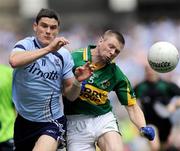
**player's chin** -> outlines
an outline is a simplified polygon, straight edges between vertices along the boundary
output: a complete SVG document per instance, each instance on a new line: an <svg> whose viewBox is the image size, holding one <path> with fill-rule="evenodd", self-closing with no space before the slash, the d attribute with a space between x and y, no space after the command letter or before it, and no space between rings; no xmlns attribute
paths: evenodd
<svg viewBox="0 0 180 151"><path fill-rule="evenodd" d="M108 65L112 60L111 59L107 57L105 60L105 61Z"/></svg>
<svg viewBox="0 0 180 151"><path fill-rule="evenodd" d="M48 46L51 42L53 40L43 40L42 44L45 46Z"/></svg>

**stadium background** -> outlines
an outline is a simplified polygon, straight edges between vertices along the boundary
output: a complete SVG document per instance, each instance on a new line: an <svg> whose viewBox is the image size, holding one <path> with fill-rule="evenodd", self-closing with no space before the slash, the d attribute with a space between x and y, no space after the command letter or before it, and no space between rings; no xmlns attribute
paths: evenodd
<svg viewBox="0 0 180 151"><path fill-rule="evenodd" d="M144 66L147 62L146 57L148 49L155 41L168 41L173 43L180 51L180 0L5 0L0 0L0 64L8 64L8 56L12 48L16 41L28 35L33 35L32 28L33 19L40 8L45 7L54 9L60 13L61 21L61 34L70 40L71 44L67 46L70 51L80 47L85 47L89 44L94 44L99 35L105 30L112 28L121 31L125 37L126 42L126 46L124 50L116 61L121 68L127 75L133 85L134 85L143 80L144 76ZM137 136L137 132L129 122L127 115L123 107L118 107L115 94L111 94L110 97L113 101L112 102L115 106L114 111L120 120L120 125L127 151L149 151L146 147L146 141ZM176 69L172 72L165 74L159 74L164 78L176 82L180 87L180 62ZM180 114L178 110L172 117L173 122L179 127L180 123L179 119L177 118ZM175 142L180 142L180 138L176 137Z"/></svg>

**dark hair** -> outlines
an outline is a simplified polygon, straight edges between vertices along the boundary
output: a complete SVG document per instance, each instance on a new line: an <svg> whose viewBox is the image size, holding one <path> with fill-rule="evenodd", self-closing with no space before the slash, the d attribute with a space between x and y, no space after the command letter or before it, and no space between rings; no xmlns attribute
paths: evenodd
<svg viewBox="0 0 180 151"><path fill-rule="evenodd" d="M125 45L125 40L123 36L120 32L113 30L109 30L105 31L105 33L103 34L103 38L106 38L104 37L111 35L109 36L114 35L117 39L118 41L124 45Z"/></svg>
<svg viewBox="0 0 180 151"><path fill-rule="evenodd" d="M55 11L51 9L48 9L42 8L37 15L36 20L37 25L39 21L39 20L44 17L53 18L56 20L57 20L59 26L60 24L59 14Z"/></svg>

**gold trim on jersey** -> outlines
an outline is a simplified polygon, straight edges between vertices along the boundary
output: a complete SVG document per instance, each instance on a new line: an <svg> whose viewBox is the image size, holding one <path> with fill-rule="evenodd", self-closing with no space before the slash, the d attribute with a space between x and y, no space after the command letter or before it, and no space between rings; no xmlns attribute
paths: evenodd
<svg viewBox="0 0 180 151"><path fill-rule="evenodd" d="M136 98L130 95L130 90L131 89L127 88L127 92L128 102L128 106L130 106L136 104Z"/></svg>
<svg viewBox="0 0 180 151"><path fill-rule="evenodd" d="M91 66L95 69L93 70L98 70L104 67L106 64L94 63L96 64L91 63ZM88 48L84 48L83 55L83 60L85 61L89 61L88 54Z"/></svg>
<svg viewBox="0 0 180 151"><path fill-rule="evenodd" d="M81 92L80 97L81 100L89 102L92 104L98 105L103 104L105 104L107 102L108 96L108 92L103 90L91 85L87 84L85 86L85 90Z"/></svg>

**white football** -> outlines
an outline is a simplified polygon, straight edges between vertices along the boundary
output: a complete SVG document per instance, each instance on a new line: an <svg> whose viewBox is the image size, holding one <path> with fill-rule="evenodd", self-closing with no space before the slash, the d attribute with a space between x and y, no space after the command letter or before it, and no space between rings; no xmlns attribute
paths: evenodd
<svg viewBox="0 0 180 151"><path fill-rule="evenodd" d="M177 48L172 44L169 42L161 41L153 44L150 48L148 52L148 56L147 56L149 64L150 64L151 68L158 72L163 73L169 72L176 68L177 65L179 60L179 54Z"/></svg>

